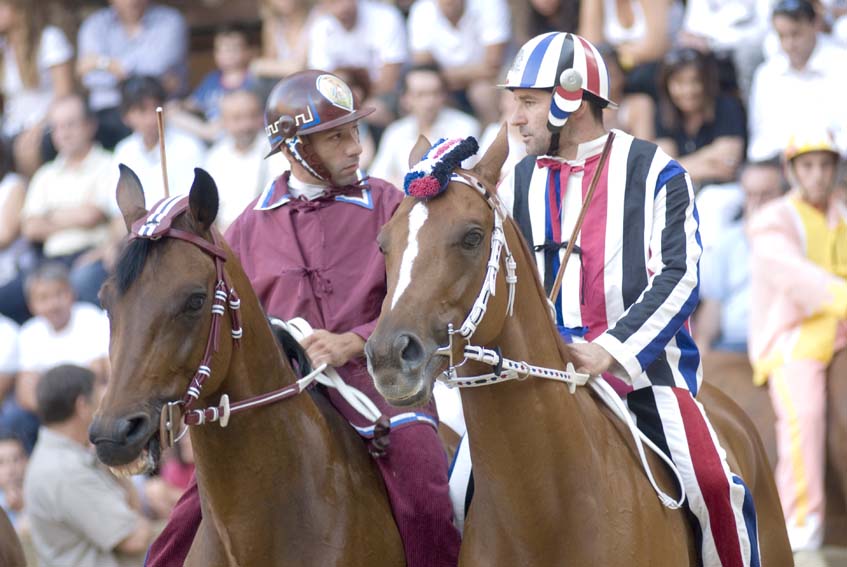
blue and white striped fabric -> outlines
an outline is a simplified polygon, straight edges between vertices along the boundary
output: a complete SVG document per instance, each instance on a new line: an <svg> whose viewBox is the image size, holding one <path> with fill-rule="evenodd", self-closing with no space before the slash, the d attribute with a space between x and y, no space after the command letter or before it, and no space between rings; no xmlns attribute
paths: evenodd
<svg viewBox="0 0 847 567"><path fill-rule="evenodd" d="M438 426L437 421L428 415L422 413L412 412L399 414L390 418L391 425L391 429L399 428L403 426L418 423L428 424L437 430ZM351 424L361 436L367 439L371 439L374 435L375 425L364 427L359 427L351 423Z"/></svg>

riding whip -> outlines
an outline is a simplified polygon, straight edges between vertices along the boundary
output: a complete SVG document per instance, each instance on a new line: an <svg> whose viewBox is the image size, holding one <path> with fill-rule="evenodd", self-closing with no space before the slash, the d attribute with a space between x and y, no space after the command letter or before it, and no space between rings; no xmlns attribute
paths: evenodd
<svg viewBox="0 0 847 567"><path fill-rule="evenodd" d="M579 215L570 238L568 241L565 253L549 297L549 301L555 301L561 287L563 276L568 262L571 255L592 198L597 184L610 152L615 133L610 131L604 145L598 165L593 175Z"/></svg>
<svg viewBox="0 0 847 567"><path fill-rule="evenodd" d="M169 198L169 188L166 157L164 133L164 123L163 108L160 106L156 108L158 128L159 138L159 145L163 180L164 194L165 198Z"/></svg>

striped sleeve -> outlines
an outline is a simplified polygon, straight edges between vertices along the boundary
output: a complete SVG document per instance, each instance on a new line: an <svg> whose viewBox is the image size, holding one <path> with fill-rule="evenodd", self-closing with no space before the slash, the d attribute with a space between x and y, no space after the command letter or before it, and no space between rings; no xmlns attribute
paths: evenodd
<svg viewBox="0 0 847 567"><path fill-rule="evenodd" d="M608 351L623 368L632 380L648 369L664 352L666 346L685 323L698 301L699 279L699 258L702 250L698 229L698 220L690 177L676 161L670 160L661 152L657 152L651 165L643 203L646 208L652 203L652 215L645 215L647 223L644 231L646 264L641 264L642 269L628 273L624 269L624 277L642 281L640 293L624 294L626 309L620 319L594 341ZM631 253L636 255L644 251L632 249ZM624 290L629 287L624 280Z"/></svg>

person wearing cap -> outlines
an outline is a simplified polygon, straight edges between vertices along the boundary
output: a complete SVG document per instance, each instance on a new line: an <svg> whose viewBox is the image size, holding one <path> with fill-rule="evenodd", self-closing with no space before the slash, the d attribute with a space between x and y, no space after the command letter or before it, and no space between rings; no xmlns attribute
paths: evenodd
<svg viewBox="0 0 847 567"><path fill-rule="evenodd" d="M377 393L366 367L363 346L376 325L386 290L384 261L376 241L379 230L388 221L405 195L385 180L363 177L358 167L361 150L357 122L374 110L360 107L348 85L334 75L313 69L288 76L275 86L267 101L265 120L271 150L267 157L283 152L292 167L269 184L226 231L227 242L238 257L267 314L286 320L302 316L317 330L302 343L315 367L323 363L335 367L345 382L370 396L385 416L391 417L409 411L391 406ZM385 455L376 457L404 546L408 567L455 567L461 538L453 523L453 512L448 490L448 464L437 433L434 404L418 409L406 423L392 427ZM147 567L167 567L183 563L201 518L198 492L195 483L178 503L162 536L153 544L146 563ZM373 425L350 407L334 390L327 391L331 402L354 426L365 427Z"/></svg>
<svg viewBox="0 0 847 567"><path fill-rule="evenodd" d="M606 157L570 262L565 270L560 293L553 302L556 324L567 343L577 371L605 377L623 394L639 428L671 457L680 471L696 533L701 534L701 555L704 567L734 567L760 565L752 496L740 477L732 473L704 409L695 398L703 378L699 354L688 328L688 320L698 300L700 241L691 179L684 169L654 144L616 130L608 152L603 151L610 136L603 123L602 109L611 105L607 67L593 44L575 34L553 32L530 39L519 51L502 87L513 91L516 105L509 122L520 131L528 154L501 183L498 193L533 250L547 293L551 291L566 247L592 180Z"/></svg>
<svg viewBox="0 0 847 567"><path fill-rule="evenodd" d="M749 352L757 385L767 382L776 417L777 445L776 479L792 547L796 551L818 549L823 540L826 415L826 384L827 368L834 355L847 346L847 206L834 191L840 155L830 133L824 129L807 129L794 135L784 153L785 168L792 187L786 195L770 203L757 214L750 229L752 276L752 298Z"/></svg>

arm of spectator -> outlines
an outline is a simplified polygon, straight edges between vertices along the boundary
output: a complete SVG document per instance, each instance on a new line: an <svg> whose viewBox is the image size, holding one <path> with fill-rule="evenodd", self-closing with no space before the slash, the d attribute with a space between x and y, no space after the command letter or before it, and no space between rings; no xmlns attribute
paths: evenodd
<svg viewBox="0 0 847 567"><path fill-rule="evenodd" d="M696 182L707 180L722 182L728 182L733 180L743 157L744 143L740 137L719 137L712 143L694 152L683 157L678 160L689 173L692 179Z"/></svg>
<svg viewBox="0 0 847 567"><path fill-rule="evenodd" d="M670 9L670 2L666 0L640 0L645 18L646 29L643 37L638 41L622 44L617 47L619 58L622 64L627 70L637 65L661 59L671 46L668 30L668 13Z"/></svg>
<svg viewBox="0 0 847 567"><path fill-rule="evenodd" d="M578 34L585 38L596 45L604 41L603 24L604 13L603 6L603 0L583 0L580 2L579 15L579 21Z"/></svg>
<svg viewBox="0 0 847 567"><path fill-rule="evenodd" d="M678 149L676 143L673 139L669 138L658 138L655 143L666 153L673 158L678 158Z"/></svg>
<svg viewBox="0 0 847 567"><path fill-rule="evenodd" d="M395 92L398 84L402 68L402 63L386 63L381 66L378 80L375 82L374 89L374 94L378 95Z"/></svg>
<svg viewBox="0 0 847 567"><path fill-rule="evenodd" d="M74 87L73 68L71 62L69 61L50 67L50 74L53 86L53 90L54 98L59 98L71 94Z"/></svg>
<svg viewBox="0 0 847 567"><path fill-rule="evenodd" d="M119 542L114 549L121 553L129 555L137 555L146 551L152 539L153 532L149 521L142 517L139 517L134 530L131 534Z"/></svg>
<svg viewBox="0 0 847 567"><path fill-rule="evenodd" d="M15 373L0 372L0 401L2 401L12 389L15 382Z"/></svg>
<svg viewBox="0 0 847 567"><path fill-rule="evenodd" d="M184 491L172 485L160 477L154 477L146 480L143 485L144 495L144 499L148 506L156 518L167 518Z"/></svg>
<svg viewBox="0 0 847 567"><path fill-rule="evenodd" d="M36 413L37 408L36 397L36 388L40 377L39 373L31 371L22 371L18 373L15 385L15 394L18 405L22 408L31 412Z"/></svg>
<svg viewBox="0 0 847 567"><path fill-rule="evenodd" d="M15 241L20 234L21 226L20 220L26 192L24 183L21 181L12 186L2 208L0 208L0 250L5 249Z"/></svg>
<svg viewBox="0 0 847 567"><path fill-rule="evenodd" d="M207 121L190 111L183 108L178 105L169 104L167 110L168 120L169 124L181 129L207 142L211 143L217 140L222 132L222 127L219 120Z"/></svg>
<svg viewBox="0 0 847 567"><path fill-rule="evenodd" d="M83 78L93 71L99 71L107 73L118 80L123 80L128 74L119 60L104 55L91 54L82 56L78 59L76 67L76 73L78 77Z"/></svg>
<svg viewBox="0 0 847 567"><path fill-rule="evenodd" d="M91 204L84 204L78 206L61 209L50 210L44 213L27 216L22 220L22 231L25 237L36 242L43 242L52 235L63 230L72 229L87 229L95 227L106 220L106 215L98 206Z"/></svg>
<svg viewBox="0 0 847 567"><path fill-rule="evenodd" d="M694 324L693 328L695 341L701 353L706 354L710 351L713 344L719 338L721 330L720 326L721 322L721 305L718 300L708 299L703 299L694 316Z"/></svg>
<svg viewBox="0 0 847 567"><path fill-rule="evenodd" d="M627 131L637 138L648 140L654 140L656 137L655 124L654 120L655 116L655 105L649 95L645 94L633 94L625 96L623 102L627 107Z"/></svg>
<svg viewBox="0 0 847 567"><path fill-rule="evenodd" d="M471 83L482 80L494 80L500 71L505 53L506 43L501 43L490 45L486 47L484 60L480 63L454 67L444 68L443 72L448 85L451 90L458 90L466 88Z"/></svg>

